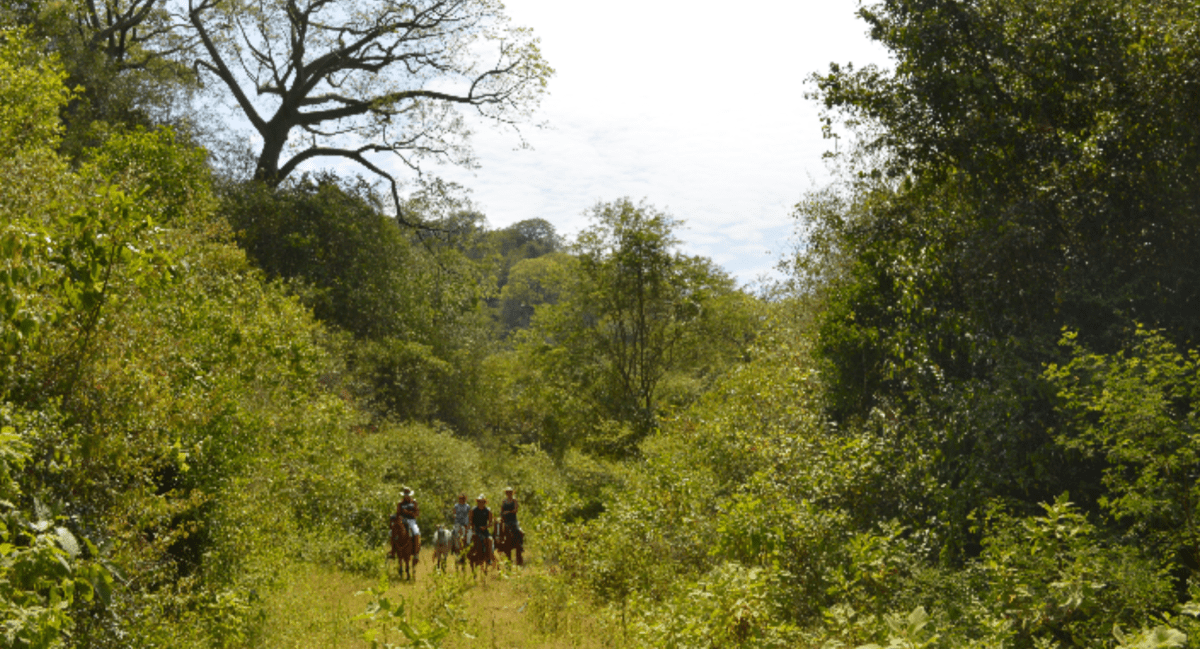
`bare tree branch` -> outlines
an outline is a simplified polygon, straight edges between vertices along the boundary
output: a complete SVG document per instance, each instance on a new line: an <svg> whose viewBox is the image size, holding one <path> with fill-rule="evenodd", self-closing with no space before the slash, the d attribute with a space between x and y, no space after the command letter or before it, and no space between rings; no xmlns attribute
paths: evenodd
<svg viewBox="0 0 1200 649"><path fill-rule="evenodd" d="M390 182L399 209L396 181L376 156L389 153L418 174L424 161L469 165L473 160L468 144L469 130L460 109L469 107L496 124L511 127L527 119L539 103L552 70L541 57L536 39L526 30L510 27L499 3L489 0L256 0L251 7L237 0L189 0L188 19L204 48L193 67L216 78L261 137L256 178L276 186L301 164L324 156L351 160ZM480 56L495 56L493 64L485 65Z"/></svg>

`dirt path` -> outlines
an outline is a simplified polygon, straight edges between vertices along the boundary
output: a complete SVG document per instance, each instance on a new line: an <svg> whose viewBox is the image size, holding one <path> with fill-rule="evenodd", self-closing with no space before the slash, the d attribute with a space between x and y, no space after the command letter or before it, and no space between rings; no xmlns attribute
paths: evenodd
<svg viewBox="0 0 1200 649"><path fill-rule="evenodd" d="M473 577L469 569L458 571L451 562L446 575L434 570L431 550L422 551L414 580L400 580L396 575L396 561L389 562L385 596L394 606L402 602L410 621L439 619L451 630L439 645L451 649L471 647L517 648L616 647L611 630L605 630L589 612L589 606L577 600L559 581L553 580L535 558L520 568L501 559L501 567ZM362 636L368 623L354 619L366 612L371 596L362 592L379 586L378 579L341 572L331 568L309 565L297 570L286 587L269 601L264 634L256 644L263 647L321 647L354 649L371 646ZM404 637L393 630L385 640L400 644Z"/></svg>
<svg viewBox="0 0 1200 649"><path fill-rule="evenodd" d="M499 566L472 574L469 567L459 570L451 559L445 575L435 571L431 550L422 553L415 580L394 582L395 592L412 602L413 610L430 615L439 613L456 618L451 624L454 631L442 641L445 647L481 647L514 648L605 647L614 645L603 642L604 636L591 616L582 613L586 610L564 592L554 597L555 590L544 588L551 582L535 556L529 557L525 566L519 567L500 556ZM461 597L455 598L455 592L461 592Z"/></svg>

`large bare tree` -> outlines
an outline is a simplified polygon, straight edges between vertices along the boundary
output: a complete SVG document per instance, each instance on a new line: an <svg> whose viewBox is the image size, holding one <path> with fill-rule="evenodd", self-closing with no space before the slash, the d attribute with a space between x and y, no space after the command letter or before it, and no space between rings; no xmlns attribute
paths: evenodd
<svg viewBox="0 0 1200 649"><path fill-rule="evenodd" d="M471 110L497 124L515 126L527 122L543 96L552 70L541 57L537 40L529 30L511 26L497 0L189 0L188 17L203 45L195 67L222 83L261 138L255 176L260 180L275 186L305 162L322 156L348 158L389 181L398 204L396 177L384 168L377 154L392 154L414 171L427 160L470 166L475 162L467 142L471 131L464 115Z"/></svg>

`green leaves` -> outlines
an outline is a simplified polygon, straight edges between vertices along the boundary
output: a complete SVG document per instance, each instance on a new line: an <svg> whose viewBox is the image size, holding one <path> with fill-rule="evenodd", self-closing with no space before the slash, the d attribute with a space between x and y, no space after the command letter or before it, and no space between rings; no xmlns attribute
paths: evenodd
<svg viewBox="0 0 1200 649"><path fill-rule="evenodd" d="M1113 635L1117 642L1118 649L1164 649L1187 646L1187 635L1175 629L1163 626L1158 626L1151 629L1143 629L1136 633L1127 634L1121 630L1119 626L1114 626Z"/></svg>
<svg viewBox="0 0 1200 649"><path fill-rule="evenodd" d="M930 617L924 607L919 606L906 615L898 614L886 616L886 621L890 631L887 645L883 646L875 644L862 645L856 649L922 649L939 646L940 636L927 630L927 626L930 621Z"/></svg>
<svg viewBox="0 0 1200 649"><path fill-rule="evenodd" d="M74 94L63 83L66 77L57 58L40 51L29 39L24 29L0 28L0 158L10 158L27 149L54 147L61 134L61 126L58 120L59 111Z"/></svg>
<svg viewBox="0 0 1200 649"><path fill-rule="evenodd" d="M1093 354L1080 345L1074 332L1065 330L1062 343L1072 356L1064 366L1049 365L1044 376L1053 384L1071 425L1056 437L1063 446L1104 457L1108 467L1104 473L1104 484L1111 492L1100 502L1119 520L1126 521L1157 542L1170 554L1182 553L1185 565L1194 566L1200 557L1200 523L1193 514L1200 505L1200 483L1194 478L1200 466L1200 429L1197 425L1197 404L1200 400L1200 366L1194 353L1182 353L1159 332L1138 328L1128 349L1112 355Z"/></svg>
<svg viewBox="0 0 1200 649"><path fill-rule="evenodd" d="M35 499L34 512L26 512L14 505L22 495L13 474L24 468L30 459L30 446L9 422L13 416L8 403L2 403L0 409L0 484L0 607L4 612L3 625L0 630L7 645L35 648L53 647L70 635L75 625L72 608L77 602L90 602L97 597L106 605L111 591L112 573L96 560L96 547L86 540L82 546L76 536L64 525L65 519L52 517Z"/></svg>
<svg viewBox="0 0 1200 649"><path fill-rule="evenodd" d="M429 621L423 620L409 614L403 597L394 603L385 595L389 587L385 579L377 586L355 594L368 595L372 598L367 605L366 612L355 617L355 621L366 622L366 627L362 636L373 649L397 649L401 647L433 648L440 646L442 640L449 632L449 628L436 619ZM402 644L390 642L390 638L402 635L406 642Z"/></svg>
<svg viewBox="0 0 1200 649"><path fill-rule="evenodd" d="M754 332L752 300L742 300L729 277L707 259L688 257L677 252L674 231L679 222L649 206L624 199L596 205L590 212L595 224L578 236L575 261L551 258L537 264L553 289L554 301L537 307L530 330L521 336L520 354L534 361L542 376L604 419L583 416L590 451L619 457L633 452L637 443L655 429L667 408L684 406L697 396L687 381L718 376L738 359ZM514 272L515 284L508 294L511 298L533 279ZM565 283L554 280L562 270L571 272Z"/></svg>
<svg viewBox="0 0 1200 649"><path fill-rule="evenodd" d="M988 579L988 600L991 611L1014 621L1014 630L1024 638L1053 637L1067 634L1077 638L1100 638L1116 623L1142 622L1151 614L1169 605L1172 595L1162 562L1140 548L1104 542L1102 533L1063 494L1054 503L1041 505L1045 515L1016 518L997 506L988 511L984 523L983 551L978 561Z"/></svg>
<svg viewBox="0 0 1200 649"><path fill-rule="evenodd" d="M1133 321L1145 322L1177 345L1200 339L1194 305L1200 300L1196 185L1200 184L1200 90L1190 73L1200 61L1193 7L1183 2L1133 3L1099 0L1012 1L883 0L861 10L875 40L890 50L896 67L890 70L836 66L814 79L828 125L851 129L861 144L840 155L839 180L796 207L806 245L795 265L804 295L817 309L815 342L827 388L828 412L838 424L856 426L877 409L899 417L906 435L918 438L937 460L929 466L932 480L953 490L938 518L945 527L949 556L972 546L964 516L993 496L1031 505L1068 490L1083 502L1116 503L1132 514L1123 524L1157 520L1156 530L1181 509L1162 510L1163 499L1138 497L1155 489L1147 484L1117 495L1113 481L1136 482L1138 459L1119 459L1122 450L1055 442L1053 433L1080 428L1077 414L1059 408L1044 368L1063 359L1059 333L1066 325L1092 348L1110 353L1123 347ZM1167 471L1181 470L1191 460L1176 457ZM1144 409L1142 427L1149 429L1157 416Z"/></svg>

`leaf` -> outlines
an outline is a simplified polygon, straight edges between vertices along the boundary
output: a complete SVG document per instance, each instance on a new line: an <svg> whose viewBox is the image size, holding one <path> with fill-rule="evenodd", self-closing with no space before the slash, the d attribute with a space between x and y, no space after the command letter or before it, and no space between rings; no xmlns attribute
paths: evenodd
<svg viewBox="0 0 1200 649"><path fill-rule="evenodd" d="M80 547L74 535L66 527L58 526L55 529L60 547L61 547L69 554L72 559L78 558L81 552Z"/></svg>

